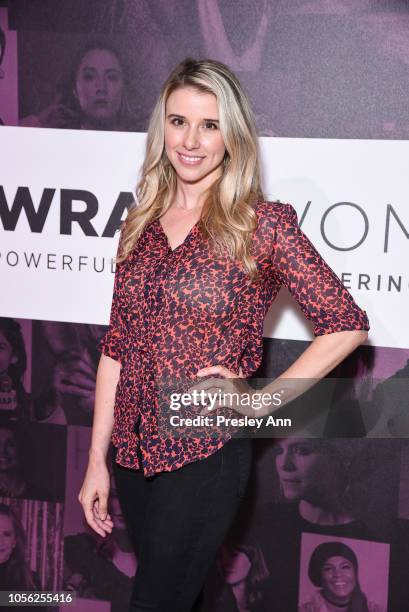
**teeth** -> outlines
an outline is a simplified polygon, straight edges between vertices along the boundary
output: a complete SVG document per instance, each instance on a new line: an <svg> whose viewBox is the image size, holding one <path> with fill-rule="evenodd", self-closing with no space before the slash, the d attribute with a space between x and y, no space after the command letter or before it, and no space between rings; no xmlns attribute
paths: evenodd
<svg viewBox="0 0 409 612"><path fill-rule="evenodd" d="M181 158L186 160L187 161L197 161L201 159L201 157L186 156L186 155L179 154Z"/></svg>

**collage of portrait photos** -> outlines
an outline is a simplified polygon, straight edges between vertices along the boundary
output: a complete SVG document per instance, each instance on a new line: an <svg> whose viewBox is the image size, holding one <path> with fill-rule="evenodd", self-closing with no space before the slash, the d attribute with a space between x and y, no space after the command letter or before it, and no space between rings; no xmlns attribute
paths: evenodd
<svg viewBox="0 0 409 612"><path fill-rule="evenodd" d="M34 127L131 131L144 132L159 86L174 65L187 56L213 58L227 63L245 87L255 113L258 136L341 138L407 139L409 135L409 110L406 101L409 94L409 5L401 0L239 0L92 0L86 2L54 1L0 0L0 124ZM107 78L103 93L95 96L93 83L104 74Z"/></svg>
<svg viewBox="0 0 409 612"><path fill-rule="evenodd" d="M407 418L409 350L362 346L337 368L336 377L355 380L336 410L342 410L345 427L341 437L311 435L307 428L287 438L254 438L252 474L233 525L205 582L205 612L296 610L304 612L323 610L322 598L350 597L357 610L384 611L405 611L404 602L409 600L409 429L405 433L403 420ZM2 527L1 577L4 589L71 590L76 593L78 610L125 610L137 564L122 515L112 476L109 505L115 528L107 538L101 538L87 526L77 497L87 466L98 354L96 347L107 326L100 326L0 318L0 515ZM265 339L265 359L254 377L262 379L276 377L306 349L308 342ZM339 415L327 413L325 427L330 433Z"/></svg>
<svg viewBox="0 0 409 612"><path fill-rule="evenodd" d="M87 526L78 497L88 461L96 374L98 361L96 345L107 327L0 318L0 522L1 526L0 555L1 559L0 582L1 590L34 590L71 591L76 593L75 609L123 612L130 594L130 587L137 565L126 531L112 477L109 505L116 529L104 540Z"/></svg>

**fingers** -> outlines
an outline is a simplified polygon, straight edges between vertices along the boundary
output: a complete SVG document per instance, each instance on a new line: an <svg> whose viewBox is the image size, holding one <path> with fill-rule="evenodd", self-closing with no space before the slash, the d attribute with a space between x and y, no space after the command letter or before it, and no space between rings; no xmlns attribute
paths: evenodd
<svg viewBox="0 0 409 612"><path fill-rule="evenodd" d="M106 509L106 504L104 510L101 509L101 504L98 499L94 502L93 511L94 519L98 524L101 528L107 532L111 533L114 525L111 517Z"/></svg>
<svg viewBox="0 0 409 612"><path fill-rule="evenodd" d="M76 364L70 363L59 364L55 369L54 382L55 386L62 392L80 396L87 395L95 392L95 374L93 378L86 370L81 368L81 362Z"/></svg>
<svg viewBox="0 0 409 612"><path fill-rule="evenodd" d="M87 524L97 533L103 537L105 537L106 532L98 522L94 515L93 508L93 501L91 498L87 503L82 503L85 517Z"/></svg>
<svg viewBox="0 0 409 612"><path fill-rule="evenodd" d="M107 510L107 497L103 496L100 496L99 498L95 500L94 505L94 510L96 513L99 519L103 521L109 516Z"/></svg>
<svg viewBox="0 0 409 612"><path fill-rule="evenodd" d="M107 511L107 496L101 496L105 500L101 505L99 501L97 492L92 496L84 500L81 491L78 497L83 509L87 524L97 533L103 537L105 537L107 533L111 533L114 525L111 517Z"/></svg>
<svg viewBox="0 0 409 612"><path fill-rule="evenodd" d="M200 416L206 416L217 411L219 409L225 407L225 403L217 401L213 406L208 406L202 409L199 413Z"/></svg>
<svg viewBox="0 0 409 612"><path fill-rule="evenodd" d="M196 376L206 376L211 374L215 375L219 374L227 378L233 378L238 376L235 373L224 366L220 365L215 365L199 369Z"/></svg>

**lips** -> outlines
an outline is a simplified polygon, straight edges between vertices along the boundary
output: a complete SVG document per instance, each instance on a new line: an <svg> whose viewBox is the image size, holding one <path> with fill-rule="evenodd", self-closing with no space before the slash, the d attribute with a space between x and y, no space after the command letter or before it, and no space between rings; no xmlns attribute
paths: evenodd
<svg viewBox="0 0 409 612"><path fill-rule="evenodd" d="M188 166L197 165L201 163L201 161L205 158L202 156L194 156L190 155L182 154L178 152L177 154L178 156L179 161L180 161L185 165L190 165Z"/></svg>
<svg viewBox="0 0 409 612"><path fill-rule="evenodd" d="M335 592L342 594L341 593L343 594L350 589L350 584L346 581L333 581L330 583L331 589Z"/></svg>

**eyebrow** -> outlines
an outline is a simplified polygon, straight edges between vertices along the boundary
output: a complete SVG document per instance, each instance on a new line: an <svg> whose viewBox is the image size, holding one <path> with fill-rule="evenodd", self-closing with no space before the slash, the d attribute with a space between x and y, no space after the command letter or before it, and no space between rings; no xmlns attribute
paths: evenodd
<svg viewBox="0 0 409 612"><path fill-rule="evenodd" d="M121 73L122 71L118 68L105 68L104 71L107 72L114 72ZM86 65L81 67L81 70L92 70L96 71L98 69L94 66L90 66Z"/></svg>
<svg viewBox="0 0 409 612"><path fill-rule="evenodd" d="M170 114L166 117L169 118L173 118L173 117L177 118L186 119L186 117L178 114ZM217 119L205 118L206 119L202 119L205 121L217 123L219 123L219 120Z"/></svg>

